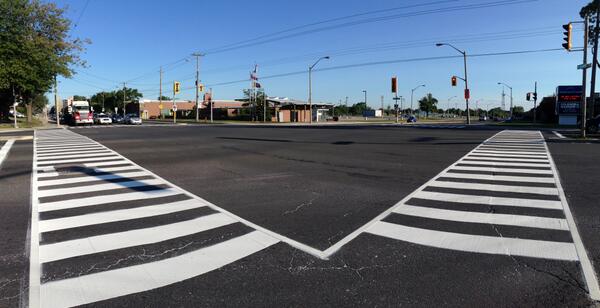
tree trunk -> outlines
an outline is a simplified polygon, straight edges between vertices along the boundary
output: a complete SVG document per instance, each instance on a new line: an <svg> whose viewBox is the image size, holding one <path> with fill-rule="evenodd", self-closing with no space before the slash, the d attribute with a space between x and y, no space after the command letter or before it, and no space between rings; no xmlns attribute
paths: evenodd
<svg viewBox="0 0 600 308"><path fill-rule="evenodd" d="M28 99L28 103L26 105L27 118L27 122L30 124L32 124L32 98Z"/></svg>

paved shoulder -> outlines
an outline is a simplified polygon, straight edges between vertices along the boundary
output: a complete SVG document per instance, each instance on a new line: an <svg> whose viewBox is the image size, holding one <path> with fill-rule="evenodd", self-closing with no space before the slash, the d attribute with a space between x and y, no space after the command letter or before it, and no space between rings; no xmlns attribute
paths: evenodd
<svg viewBox="0 0 600 308"><path fill-rule="evenodd" d="M257 252L278 242L275 238L245 225L232 216L161 178L95 141L66 130L36 131L33 166L30 301L32 307L55 307L76 306L161 287L203 274Z"/></svg>

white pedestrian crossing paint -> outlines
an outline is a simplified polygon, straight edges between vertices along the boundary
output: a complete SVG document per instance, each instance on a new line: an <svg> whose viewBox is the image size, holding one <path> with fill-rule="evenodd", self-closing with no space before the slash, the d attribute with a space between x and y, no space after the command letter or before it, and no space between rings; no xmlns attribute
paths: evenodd
<svg viewBox="0 0 600 308"><path fill-rule="evenodd" d="M221 235L217 238L217 243L187 251L164 258L145 260L115 268L109 266L101 271L86 274L84 269L81 273L65 277L46 277L45 271L54 266L62 273L60 261L71 258L91 259L98 255L109 259L111 252L149 245L176 245L179 239L209 232L220 232L220 228L237 225L249 227L247 222L185 191L96 142L67 130L35 131L32 189L32 211L29 307L70 307L157 288L206 273L248 256L280 241L269 233L252 227L245 234ZM155 217L172 217L164 222L157 221ZM121 224L121 229L104 228L115 224ZM141 227L129 226L133 221L142 223ZM83 235L72 230L88 230ZM196 211L192 217L183 214Z"/></svg>
<svg viewBox="0 0 600 308"><path fill-rule="evenodd" d="M542 134L537 131L511 131L507 130L494 135L388 210L326 250L325 253L331 255L354 238L364 233L437 248L477 253L517 256L580 262L592 299L600 299L600 288L572 217L554 165Z"/></svg>

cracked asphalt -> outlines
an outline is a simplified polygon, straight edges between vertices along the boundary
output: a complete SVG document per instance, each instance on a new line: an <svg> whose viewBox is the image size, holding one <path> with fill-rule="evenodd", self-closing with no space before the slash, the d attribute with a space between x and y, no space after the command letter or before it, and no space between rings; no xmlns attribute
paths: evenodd
<svg viewBox="0 0 600 308"><path fill-rule="evenodd" d="M311 128L285 127L187 126L76 129L76 133L90 137L166 180L254 224L321 251L328 248L385 211L498 131L491 129L430 129L356 126ZM89 307L170 307L361 306L407 307L441 306L456 307L487 306L586 307L596 305L590 300L579 262L496 254L488 254L436 248L364 232L326 259L318 258L283 242L279 242L206 273L155 289L85 304ZM28 240L32 147L30 141L18 141L0 170L0 191L4 197L0 200L2 233L2 263L0 267L0 307L27 306ZM43 263L42 283L51 283L170 259L254 233L252 227L237 222L164 241ZM597 187L595 157L598 145L548 143L557 165L566 194L590 258L596 267L600 266L600 243L597 238L600 216L593 194L586 193ZM215 209L201 208L158 217L154 221L135 219L107 224L104 229L88 227L46 232L41 239L43 245L66 239L75 240L90 234L142 228L216 214ZM449 224L391 214L385 222L401 221L416 227L427 227L430 223L443 230L505 237L546 238L560 242L570 241L569 235L561 231L536 232L498 225ZM96 207L42 213L41 219L60 218L117 209L126 205L110 203L104 210ZM160 196L161 202L185 202L184 196ZM547 217L559 215L548 210L536 209L530 213ZM147 204L131 200L126 206L133 209ZM439 206L430 201L421 206ZM119 195L118 189L105 196ZM76 176L65 172L66 180Z"/></svg>

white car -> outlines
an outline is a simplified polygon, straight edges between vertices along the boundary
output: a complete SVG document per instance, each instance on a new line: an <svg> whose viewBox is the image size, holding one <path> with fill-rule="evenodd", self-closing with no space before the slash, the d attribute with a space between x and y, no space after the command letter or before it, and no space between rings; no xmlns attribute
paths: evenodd
<svg viewBox="0 0 600 308"><path fill-rule="evenodd" d="M142 121L140 117L136 114L127 114L125 118L125 122L126 124L137 125L141 125L142 123Z"/></svg>
<svg viewBox="0 0 600 308"><path fill-rule="evenodd" d="M95 117L94 121L97 124L110 124L112 123L112 119L107 115L103 114L101 114Z"/></svg>

